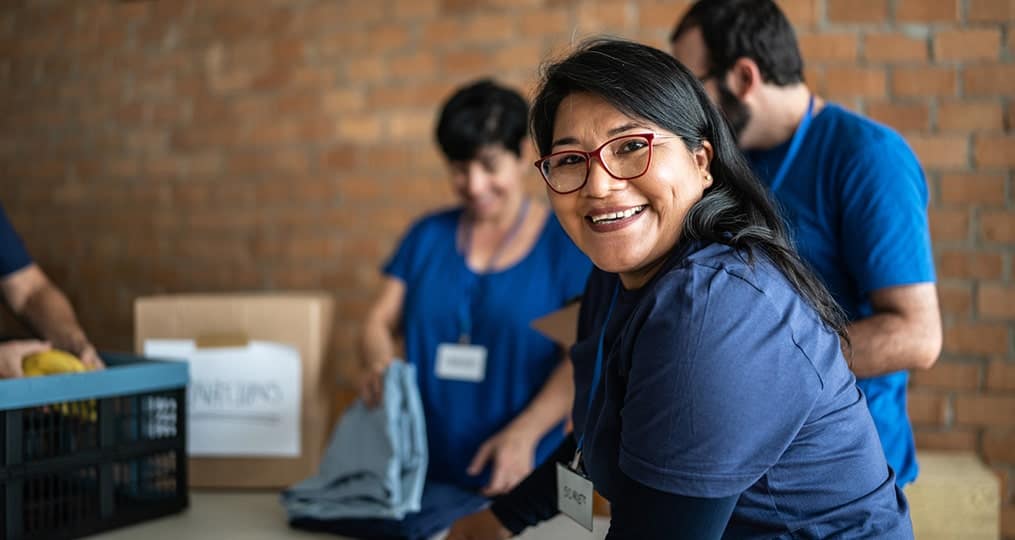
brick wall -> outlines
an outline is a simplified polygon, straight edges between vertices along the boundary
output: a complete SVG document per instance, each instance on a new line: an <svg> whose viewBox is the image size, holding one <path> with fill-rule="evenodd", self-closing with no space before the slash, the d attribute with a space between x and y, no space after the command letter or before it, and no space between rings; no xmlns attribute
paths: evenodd
<svg viewBox="0 0 1015 540"><path fill-rule="evenodd" d="M349 357L353 332L378 283L377 268L414 215L452 201L431 136L435 104L460 82L487 73L530 90L538 61L586 34L608 32L665 47L667 32L687 2L530 0L133 0L4 0L0 10L0 198L37 259L72 298L87 329L103 349L130 348L133 297L187 291L325 289L334 292L340 309L334 344L339 357ZM1004 532L1015 539L1015 357L1013 353L1015 221L1012 176L1015 160L1015 3L1011 0L787 0L782 3L798 27L812 85L823 94L903 131L926 166L933 200L931 214L946 332L944 356L934 369L914 376L911 409L921 448L977 449L1005 480ZM535 174L529 180L534 194L542 188Z"/></svg>

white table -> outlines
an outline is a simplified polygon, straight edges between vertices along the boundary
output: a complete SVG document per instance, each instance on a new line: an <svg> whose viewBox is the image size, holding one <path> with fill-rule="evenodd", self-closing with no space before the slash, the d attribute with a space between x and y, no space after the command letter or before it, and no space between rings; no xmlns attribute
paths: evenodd
<svg viewBox="0 0 1015 540"><path fill-rule="evenodd" d="M105 540L214 540L237 539L247 540L312 539L319 540L344 538L336 535L318 534L295 530L288 527L276 492L192 491L190 495L190 507L182 513L97 535L89 538ZM522 540L602 540L607 533L608 519L596 517L594 533L590 533L562 515L529 530L518 538Z"/></svg>

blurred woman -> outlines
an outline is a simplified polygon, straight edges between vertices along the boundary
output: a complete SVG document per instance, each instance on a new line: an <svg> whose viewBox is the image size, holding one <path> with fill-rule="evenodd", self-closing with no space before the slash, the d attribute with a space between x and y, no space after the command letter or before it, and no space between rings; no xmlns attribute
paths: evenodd
<svg viewBox="0 0 1015 540"><path fill-rule="evenodd" d="M368 405L380 400L380 376L392 360L396 336L404 339L406 359L418 367L420 392L426 419L429 451L428 479L449 483L494 495L509 490L557 447L564 436L562 425L573 397L571 366L560 347L530 328L531 321L556 310L581 293L591 266L570 240L543 202L526 197L522 183L531 170L531 145L526 135L528 109L525 100L516 92L485 79L458 90L443 107L435 135L449 167L451 184L462 205L423 217L413 225L384 269L385 278L381 293L367 315L360 341L361 360L370 372L361 392Z"/></svg>

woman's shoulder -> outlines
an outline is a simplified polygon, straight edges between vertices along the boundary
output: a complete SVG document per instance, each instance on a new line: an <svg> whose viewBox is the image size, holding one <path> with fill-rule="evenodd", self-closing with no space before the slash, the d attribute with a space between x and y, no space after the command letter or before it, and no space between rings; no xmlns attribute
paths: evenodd
<svg viewBox="0 0 1015 540"><path fill-rule="evenodd" d="M418 238L422 236L439 235L444 235L448 233L453 233L456 231L460 217L463 211L461 207L449 207L429 211L417 217L410 225L406 236Z"/></svg>

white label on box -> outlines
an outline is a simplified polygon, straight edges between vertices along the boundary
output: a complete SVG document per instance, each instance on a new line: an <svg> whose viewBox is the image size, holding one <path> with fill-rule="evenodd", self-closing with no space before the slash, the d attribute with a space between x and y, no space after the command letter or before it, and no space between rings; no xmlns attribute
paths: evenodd
<svg viewBox="0 0 1015 540"><path fill-rule="evenodd" d="M274 343L253 341L244 347L198 349L193 340L170 340L152 339L144 342L144 356L188 362L190 375L187 404L187 449L190 456L250 456L299 457L300 451L301 358L298 351L290 346Z"/></svg>

